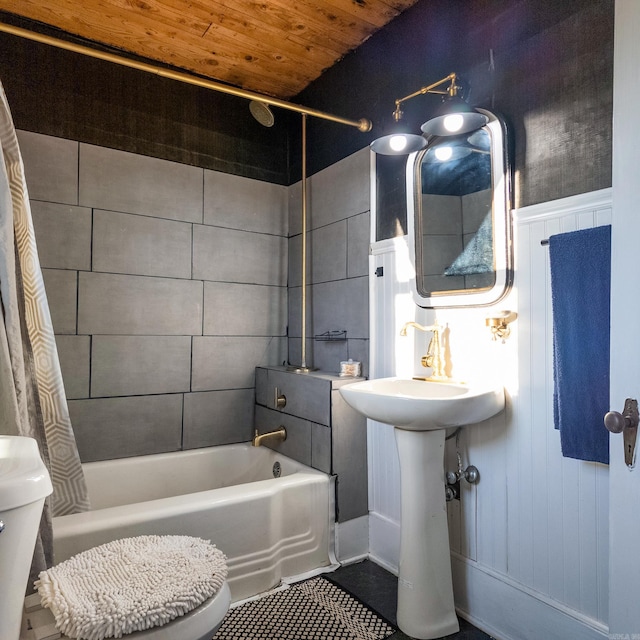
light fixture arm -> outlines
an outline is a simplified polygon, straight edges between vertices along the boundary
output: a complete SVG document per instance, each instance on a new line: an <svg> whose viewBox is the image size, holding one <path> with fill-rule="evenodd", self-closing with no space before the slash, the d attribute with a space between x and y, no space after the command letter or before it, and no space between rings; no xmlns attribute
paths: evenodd
<svg viewBox="0 0 640 640"><path fill-rule="evenodd" d="M394 124L386 134L374 140L370 145L371 150L377 154L388 155L403 155L419 151L427 146L427 138L434 136L449 136L458 135L479 129L487 123L487 117L470 107L459 93L464 89L459 82L459 76L455 73L451 73L438 81L422 87L416 91L395 100L395 109L393 114ZM437 94L443 97L442 104L435 116L431 118L421 126L422 135L414 134L407 131L407 127L400 122L403 116L401 105L412 98L429 93Z"/></svg>
<svg viewBox="0 0 640 640"><path fill-rule="evenodd" d="M432 93L452 97L456 96L460 88L456 81L457 81L457 73L451 73L444 78L432 84L425 86L410 94L401 98L395 100L394 121L399 122L402 117L402 111L400 107L402 103L420 95L424 95L428 93ZM439 87L448 82L450 83L446 90L435 90Z"/></svg>

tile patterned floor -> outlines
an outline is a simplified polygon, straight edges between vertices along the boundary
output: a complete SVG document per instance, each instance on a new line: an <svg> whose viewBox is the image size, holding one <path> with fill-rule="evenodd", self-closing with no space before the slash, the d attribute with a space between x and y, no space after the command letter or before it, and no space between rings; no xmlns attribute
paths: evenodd
<svg viewBox="0 0 640 640"><path fill-rule="evenodd" d="M330 579L358 598L392 624L396 625L397 578L373 562L366 560L362 562L342 567L333 573L327 575ZM492 640L490 636L474 627L464 620L460 619L460 632L446 636L442 640ZM387 640L411 640L408 636L399 631Z"/></svg>

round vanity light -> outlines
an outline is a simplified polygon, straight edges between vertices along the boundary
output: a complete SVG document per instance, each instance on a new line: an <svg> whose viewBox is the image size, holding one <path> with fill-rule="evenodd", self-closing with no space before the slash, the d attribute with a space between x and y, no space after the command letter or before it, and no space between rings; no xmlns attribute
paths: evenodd
<svg viewBox="0 0 640 640"><path fill-rule="evenodd" d="M464 120L462 115L459 113L456 113L448 115L444 118L443 124L444 128L449 132L454 133L458 132L462 128Z"/></svg>
<svg viewBox="0 0 640 640"><path fill-rule="evenodd" d="M445 162L451 159L453 152L452 147L448 146L438 147L435 150L435 155L437 159L441 162Z"/></svg>
<svg viewBox="0 0 640 640"><path fill-rule="evenodd" d="M407 146L407 139L405 135L392 135L389 141L389 147L395 152L401 152L405 150Z"/></svg>

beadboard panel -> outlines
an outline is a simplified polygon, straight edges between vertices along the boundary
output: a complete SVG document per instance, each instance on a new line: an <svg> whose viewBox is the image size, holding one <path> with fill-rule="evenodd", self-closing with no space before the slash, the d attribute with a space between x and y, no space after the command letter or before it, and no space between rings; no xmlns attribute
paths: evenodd
<svg viewBox="0 0 640 640"><path fill-rule="evenodd" d="M400 328L411 316L414 307L409 286L410 268L408 261L408 248L404 239L396 238L373 243L370 259L370 333L375 337L371 345L371 378L408 374L407 364L411 361L410 352L412 337L403 338L399 336ZM368 420L369 508L373 515L371 521L373 527L378 513L382 521L390 524L389 531L399 534L399 527L400 519L400 472L393 427ZM397 569L398 558L385 558L382 552L377 553L373 543L381 538L374 533L374 538L370 538L372 546L372 555L385 566ZM399 549L399 540L388 544L381 542L382 548Z"/></svg>
<svg viewBox="0 0 640 640"><path fill-rule="evenodd" d="M518 210L517 215L518 246L516 285L519 291L520 319L528 318L528 331L520 331L519 360L519 379L530 383L522 385L521 404L517 417L517 442L511 443L517 456L518 481L509 493L508 510L519 534L509 538L508 557L509 576L600 622L607 622L608 615L608 466L561 457L560 435L553 427L553 407L552 342L553 330L548 247L540 243L552 235L611 223L611 202L610 189L594 193ZM593 364L607 367L609 363Z"/></svg>
<svg viewBox="0 0 640 640"><path fill-rule="evenodd" d="M464 466L472 463L480 469L480 482L475 486L462 482L461 500L448 503L450 543L455 556L493 576L488 584L502 584L493 595L501 599L501 593L519 591L530 601L535 599L577 620L577 628L599 635L607 628L608 612L608 466L562 458L559 435L553 426L552 317L548 247L540 243L553 234L611 223L611 192L605 190L516 210L516 273L514 289L496 310L511 309L519 312L510 337L504 344L491 341L483 320L493 309L420 310L404 299L408 283L397 273L406 268L404 238L375 243L372 247L372 273L382 266L384 277L371 276L372 377L415 374L420 370L419 357L426 345L424 335L396 338L403 323L409 319L428 324L436 321L449 327L451 356L456 378L474 369L502 374L507 397L506 411L478 426L463 429L457 442ZM392 428L369 422L370 512L370 554L382 564L397 571L399 523L399 470ZM479 589L473 570L464 577L468 584L456 584L456 602L462 614L508 636L497 613L493 620L490 611L467 596ZM549 636L533 605L523 615L522 624L533 631L531 637L547 637L564 640L561 635ZM454 439L446 442L445 469L457 469L456 443Z"/></svg>

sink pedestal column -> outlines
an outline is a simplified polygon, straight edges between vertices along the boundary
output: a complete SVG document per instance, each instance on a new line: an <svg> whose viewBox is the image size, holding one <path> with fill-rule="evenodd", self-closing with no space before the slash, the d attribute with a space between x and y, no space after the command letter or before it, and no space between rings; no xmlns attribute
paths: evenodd
<svg viewBox="0 0 640 640"><path fill-rule="evenodd" d="M397 619L399 628L407 635L422 640L437 638L457 632L459 627L454 605L444 481L444 456L445 430L417 431L404 430L398 427L394 429L399 454L401 479L401 532Z"/></svg>

